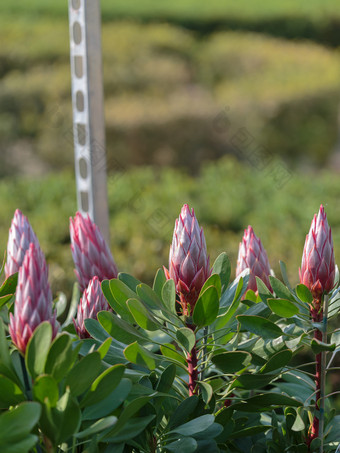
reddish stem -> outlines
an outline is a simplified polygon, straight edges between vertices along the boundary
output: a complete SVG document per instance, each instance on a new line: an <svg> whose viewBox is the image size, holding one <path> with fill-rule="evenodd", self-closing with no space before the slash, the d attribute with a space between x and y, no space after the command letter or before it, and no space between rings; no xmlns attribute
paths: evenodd
<svg viewBox="0 0 340 453"><path fill-rule="evenodd" d="M310 428L308 435L307 441L307 445L310 452L310 444L314 439L319 437L319 418L317 414L319 410L320 397L321 389L321 353L317 353L315 357L316 361L315 382L315 412L313 418L313 422ZM313 304L311 308L311 315L313 322L322 322L323 314L321 303L321 298L319 299L314 299ZM322 333L319 329L315 329L314 334L314 338L317 340L322 341Z"/></svg>
<svg viewBox="0 0 340 453"><path fill-rule="evenodd" d="M189 377L189 382L188 386L189 390L189 396L191 396L197 393L197 389L196 388L198 378L197 359L197 355L196 346L194 346L191 351L187 356L188 371Z"/></svg>

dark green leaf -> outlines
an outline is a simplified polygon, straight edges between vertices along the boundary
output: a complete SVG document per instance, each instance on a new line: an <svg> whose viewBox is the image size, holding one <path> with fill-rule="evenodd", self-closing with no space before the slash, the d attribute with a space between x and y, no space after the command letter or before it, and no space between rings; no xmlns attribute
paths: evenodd
<svg viewBox="0 0 340 453"><path fill-rule="evenodd" d="M126 305L126 301L131 298L136 298L136 293L132 290L120 280L114 279L110 281L110 289L114 299L115 303L111 305L115 312L116 312L125 320L133 324L134 323L134 319Z"/></svg>
<svg viewBox="0 0 340 453"><path fill-rule="evenodd" d="M52 328L49 322L45 321L38 326L33 333L33 334L28 343L25 356L25 360L27 369L33 379L44 372L46 362L52 338Z"/></svg>
<svg viewBox="0 0 340 453"><path fill-rule="evenodd" d="M141 284L141 281L137 279L133 276L129 274L122 272L121 271L118 275L118 279L121 281L134 292L136 291L136 287L140 284Z"/></svg>
<svg viewBox="0 0 340 453"><path fill-rule="evenodd" d="M262 300L266 302L268 298L272 298L273 296L273 295L262 280L258 277L256 275L256 281L258 293Z"/></svg>
<svg viewBox="0 0 340 453"><path fill-rule="evenodd" d="M176 337L178 341L186 350L186 351L190 353L193 347L195 346L196 340L194 332L189 328L185 327L181 328L176 331Z"/></svg>
<svg viewBox="0 0 340 453"><path fill-rule="evenodd" d="M122 429L114 436L110 436L106 435L105 438L106 441L110 441L115 443L127 441L137 436L147 428L150 423L157 415L149 415L144 417L139 417L130 419Z"/></svg>
<svg viewBox="0 0 340 453"><path fill-rule="evenodd" d="M240 351L228 351L216 355L212 357L212 361L215 365L217 367L224 373L228 374L232 374L239 371L247 366L251 361L252 356L248 352Z"/></svg>
<svg viewBox="0 0 340 453"><path fill-rule="evenodd" d="M114 426L117 421L117 417L113 416L108 416L110 417L103 418L99 420L98 420L89 427L82 431L78 433L74 434L74 437L78 439L82 439L86 437L91 436L111 427Z"/></svg>
<svg viewBox="0 0 340 453"><path fill-rule="evenodd" d="M72 435L78 431L80 425L81 419L81 412L78 405L76 400L72 397L70 392L66 389L66 393L62 396L58 402L55 410L58 414L58 423L56 424L58 431L56 434L57 443L59 444L67 441Z"/></svg>
<svg viewBox="0 0 340 453"><path fill-rule="evenodd" d="M96 378L100 372L101 366L101 360L99 352L93 352L81 359L69 372L66 377L65 385L69 387L73 396L78 396L85 392Z"/></svg>
<svg viewBox="0 0 340 453"><path fill-rule="evenodd" d="M0 297L11 295L11 296L15 293L17 284L18 274L19 273L15 273L15 274L10 275L4 282L0 288Z"/></svg>
<svg viewBox="0 0 340 453"><path fill-rule="evenodd" d="M162 289L162 299L165 306L169 311L171 313L176 315L176 294L175 285L174 281L171 279L166 281Z"/></svg>
<svg viewBox="0 0 340 453"><path fill-rule="evenodd" d="M207 404L209 403L211 399L213 394L213 390L211 385L209 383L201 381L198 381L198 384L201 390L202 398L206 405Z"/></svg>
<svg viewBox="0 0 340 453"><path fill-rule="evenodd" d="M278 279L272 276L269 276L270 283L277 297L284 299L293 300L295 300L294 299L288 288Z"/></svg>
<svg viewBox="0 0 340 453"><path fill-rule="evenodd" d="M48 353L46 362L45 367L45 373L52 375L57 382L61 381L70 369L77 358L72 349L72 339L67 333L63 333L56 337L53 342Z"/></svg>
<svg viewBox="0 0 340 453"><path fill-rule="evenodd" d="M22 391L18 385L7 377L0 374L0 408L6 408L16 405L21 402L25 401L26 399Z"/></svg>
<svg viewBox="0 0 340 453"><path fill-rule="evenodd" d="M213 286L216 288L218 295L219 299L221 296L221 281L220 277L217 273L213 273L205 282L200 292L200 294L201 296L208 287Z"/></svg>
<svg viewBox="0 0 340 453"><path fill-rule="evenodd" d="M23 402L18 406L0 415L0 447L2 452L7 451L5 446L8 445L14 444L26 437L39 421L41 410L40 404L36 402Z"/></svg>
<svg viewBox="0 0 340 453"><path fill-rule="evenodd" d="M238 315L237 318L241 325L242 329L248 331L257 335L265 339L271 339L276 338L283 335L282 329L275 324L267 319L263 318L259 316L245 315Z"/></svg>
<svg viewBox="0 0 340 453"><path fill-rule="evenodd" d="M333 352L335 350L336 346L335 344L327 344L316 339L312 339L311 343L311 347L315 355L323 351L329 351Z"/></svg>
<svg viewBox="0 0 340 453"><path fill-rule="evenodd" d="M136 289L139 297L149 308L154 309L161 309L163 306L161 301L158 297L156 293L147 285L143 283L139 284Z"/></svg>
<svg viewBox="0 0 340 453"><path fill-rule="evenodd" d="M117 340L125 344L129 344L137 340L140 341L141 339L145 340L146 338L142 331L139 331L127 322L120 318L116 315L110 312L103 311L97 314L99 322L108 333L110 335ZM134 324L134 318L133 321Z"/></svg>
<svg viewBox="0 0 340 453"><path fill-rule="evenodd" d="M166 277L165 276L164 271L161 267L160 269L158 269L154 279L153 285L153 289L160 299L162 299L162 289L166 281Z"/></svg>
<svg viewBox="0 0 340 453"><path fill-rule="evenodd" d="M175 361L178 365L182 365L186 370L187 366L187 363L185 359L182 354L178 351L177 351L175 346L171 344L165 344L160 347L163 356Z"/></svg>
<svg viewBox="0 0 340 453"><path fill-rule="evenodd" d="M240 438L251 436L255 436L255 435L269 430L272 427L269 425L260 425L258 426L249 427L236 431L235 431L231 434L229 438L231 439L235 439Z"/></svg>
<svg viewBox="0 0 340 453"><path fill-rule="evenodd" d="M201 432L205 430L214 423L214 416L210 414L206 414L196 418L180 426L173 428L170 433L176 432L174 433L180 434L186 436L191 436Z"/></svg>
<svg viewBox="0 0 340 453"><path fill-rule="evenodd" d="M181 425L186 422L186 421L189 417L189 416L193 414L198 404L199 400L199 398L195 395L192 396L186 399L177 407L175 411L171 416L169 422L169 427L170 429Z"/></svg>
<svg viewBox="0 0 340 453"><path fill-rule="evenodd" d="M250 374L246 373L248 374L243 374L237 378L234 382L232 386L232 388L236 388L240 387L242 388L251 390L252 389L256 389L264 387L276 377L276 375L270 375Z"/></svg>
<svg viewBox="0 0 340 453"><path fill-rule="evenodd" d="M159 392L165 393L169 392L172 386L174 380L176 376L176 365L172 364L171 364L166 367L160 376L156 389Z"/></svg>
<svg viewBox="0 0 340 453"><path fill-rule="evenodd" d="M292 301L285 299L269 299L268 298L267 303L269 307L272 311L274 313L281 317L289 318L299 313L299 310L297 306Z"/></svg>
<svg viewBox="0 0 340 453"><path fill-rule="evenodd" d="M286 366L290 361L292 357L292 351L288 349L284 350L282 350L273 355L265 365L261 368L260 373L269 373L280 368L282 368Z"/></svg>
<svg viewBox="0 0 340 453"><path fill-rule="evenodd" d="M176 453L183 452L188 453L192 453L196 451L197 447L197 442L194 438L190 437L184 437L172 442L164 447L166 451L168 451Z"/></svg>

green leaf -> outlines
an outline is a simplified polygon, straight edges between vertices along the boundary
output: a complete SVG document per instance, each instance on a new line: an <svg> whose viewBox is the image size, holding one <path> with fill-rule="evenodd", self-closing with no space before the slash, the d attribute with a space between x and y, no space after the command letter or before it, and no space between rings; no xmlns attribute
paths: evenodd
<svg viewBox="0 0 340 453"><path fill-rule="evenodd" d="M211 286L213 286L216 288L218 295L219 299L221 296L221 280L219 275L215 273L213 273L205 282L202 288L201 289L200 294L199 296L203 294L205 290Z"/></svg>
<svg viewBox="0 0 340 453"><path fill-rule="evenodd" d="M18 406L11 410L5 412L0 415L0 451L5 452L7 451L6 447L16 443L24 439L37 424L39 420L41 412L41 407L39 403L35 402L23 402Z"/></svg>
<svg viewBox="0 0 340 453"><path fill-rule="evenodd" d="M301 416L300 415L300 409L297 410L297 411L295 420L293 425L291 428L292 431L296 432L303 431L305 428L305 424Z"/></svg>
<svg viewBox="0 0 340 453"><path fill-rule="evenodd" d="M255 435L269 430L272 427L269 425L258 425L260 426L255 426L249 427L236 431L233 432L229 437L229 439L234 439L246 437L251 436L255 436Z"/></svg>
<svg viewBox="0 0 340 453"><path fill-rule="evenodd" d="M73 318L74 318L76 314L80 296L79 286L77 282L75 282L73 286L72 296L70 305L66 320L65 321L63 325L64 326L68 326L70 323L73 327Z"/></svg>
<svg viewBox="0 0 340 453"><path fill-rule="evenodd" d="M82 400L80 406L82 407L89 406L93 404L97 403L107 397L117 387L121 380L123 376L125 369L125 365L117 364L107 369L101 374L95 380L92 384L88 392Z"/></svg>
<svg viewBox="0 0 340 453"><path fill-rule="evenodd" d="M270 275L269 277L270 283L277 297L284 299L293 300L295 300L294 299L288 288L278 279Z"/></svg>
<svg viewBox="0 0 340 453"><path fill-rule="evenodd" d="M158 392L167 393L169 392L172 386L174 380L176 376L176 365L174 364L170 364L165 368L160 377L157 385L156 389Z"/></svg>
<svg viewBox="0 0 340 453"><path fill-rule="evenodd" d="M120 416L117 423L115 425L109 432L105 434L104 439L113 438L139 410L144 406L150 401L150 396L143 396L133 400L127 404Z"/></svg>
<svg viewBox="0 0 340 453"><path fill-rule="evenodd" d="M98 347L97 352L99 352L102 361L108 352L110 348L112 342L112 338L108 338Z"/></svg>
<svg viewBox="0 0 340 453"><path fill-rule="evenodd" d="M160 347L162 355L165 357L175 361L178 365L182 365L183 368L183 365L186 370L187 366L187 363L184 357L177 351L175 346L171 344L165 344Z"/></svg>
<svg viewBox="0 0 340 453"><path fill-rule="evenodd" d="M311 347L315 355L323 351L329 351L333 352L335 350L336 346L336 344L328 344L320 341L316 339L312 339L311 343Z"/></svg>
<svg viewBox="0 0 340 453"><path fill-rule="evenodd" d="M137 436L141 433L146 430L147 426L151 423L150 422L157 416L152 414L147 416L142 417L138 417L130 419L122 429L114 436L110 436L106 435L104 440L116 443L127 441Z"/></svg>
<svg viewBox="0 0 340 453"><path fill-rule="evenodd" d="M211 385L209 383L201 381L197 381L198 384L201 390L202 398L206 405L207 404L210 402L210 401L213 395L213 389Z"/></svg>
<svg viewBox="0 0 340 453"><path fill-rule="evenodd" d="M103 400L95 404L86 407L83 412L82 420L91 420L98 419L112 413L121 405L124 403L131 390L132 386L132 382L127 378L123 378L116 388Z"/></svg>
<svg viewBox="0 0 340 453"><path fill-rule="evenodd" d="M93 352L83 358L70 370L66 377L65 386L69 387L71 392L73 396L78 396L85 392L96 378L100 372L101 366L101 360L99 352Z"/></svg>
<svg viewBox="0 0 340 453"><path fill-rule="evenodd" d="M25 356L25 360L27 369L33 379L44 372L46 362L52 338L52 329L51 325L47 320L38 326L33 333L33 334L28 343Z"/></svg>
<svg viewBox="0 0 340 453"><path fill-rule="evenodd" d="M58 418L56 438L56 443L59 444L67 441L72 435L78 431L80 425L81 419L81 412L78 405L76 400L72 397L70 391L66 390L65 394L62 397L58 402L55 410L58 414Z"/></svg>
<svg viewBox="0 0 340 453"><path fill-rule="evenodd" d="M156 361L160 360L161 357L154 354L149 351L140 345L136 342L126 347L124 351L124 355L130 362L147 368L150 370L154 370L156 367Z"/></svg>
<svg viewBox="0 0 340 453"><path fill-rule="evenodd" d="M222 289L226 288L228 285L230 279L231 271L231 266L230 261L228 255L224 252L218 256L213 265L212 272L219 275L222 286Z"/></svg>
<svg viewBox="0 0 340 453"><path fill-rule="evenodd" d="M193 313L193 320L195 325L199 327L206 326L212 324L215 320L218 314L219 306L219 300L218 293L215 287L211 286L205 290L203 294L201 294L195 305Z"/></svg>
<svg viewBox="0 0 340 453"><path fill-rule="evenodd" d="M4 282L0 288L0 297L6 296L8 295L12 296L15 292L16 291L18 276L18 272L14 274L10 275Z"/></svg>
<svg viewBox="0 0 340 453"><path fill-rule="evenodd" d="M67 298L64 292L59 292L55 301L54 302L54 308L56 309L57 313L57 318L58 318L65 312L67 305Z"/></svg>
<svg viewBox="0 0 340 453"><path fill-rule="evenodd" d="M234 410L246 412L263 412L270 411L275 408L282 408L283 406L296 407L303 406L303 403L298 400L279 393L269 392L257 395L249 398L241 402L236 403L232 406Z"/></svg>
<svg viewBox="0 0 340 453"><path fill-rule="evenodd" d="M196 338L194 333L190 328L184 327L179 329L176 332L176 337L178 341L186 350L186 351L190 353L196 342Z"/></svg>
<svg viewBox="0 0 340 453"><path fill-rule="evenodd" d="M273 298L273 295L262 280L258 277L256 275L256 280L257 288L259 295L264 302L265 300L265 303L268 298Z"/></svg>
<svg viewBox="0 0 340 453"><path fill-rule="evenodd" d="M162 309L163 305L161 301L158 297L156 293L147 285L143 283L139 284L136 289L139 297L149 308L154 309Z"/></svg>
<svg viewBox="0 0 340 453"><path fill-rule="evenodd" d="M89 427L82 431L78 433L74 434L74 437L78 439L82 439L86 437L91 436L111 427L115 425L118 419L114 416L108 416L110 417L103 418L99 420L98 420Z"/></svg>
<svg viewBox="0 0 340 453"><path fill-rule="evenodd" d="M267 319L263 318L259 316L245 315L238 315L236 318L240 323L243 330L247 330L265 339L271 339L276 338L283 335L282 329L275 324Z"/></svg>
<svg viewBox="0 0 340 453"><path fill-rule="evenodd" d="M281 317L288 318L289 318L299 313L299 309L298 308L292 301L285 299L269 299L268 298L267 303L269 307L272 311L274 313Z"/></svg>
<svg viewBox="0 0 340 453"><path fill-rule="evenodd" d="M164 271L161 267L160 269L158 269L154 279L153 285L153 289L160 299L162 299L162 289L166 281L167 280L165 276Z"/></svg>
<svg viewBox="0 0 340 453"><path fill-rule="evenodd" d="M283 261L279 261L282 278L285 285L291 290L291 287L288 278L287 270L286 265Z"/></svg>
<svg viewBox="0 0 340 453"><path fill-rule="evenodd" d="M265 365L261 368L260 373L269 373L275 370L285 367L290 361L293 355L291 350L287 349L280 351L273 355Z"/></svg>
<svg viewBox="0 0 340 453"><path fill-rule="evenodd" d="M110 335L117 340L125 344L129 344L137 340L140 341L141 339L145 341L147 338L143 332L136 329L126 321L120 318L116 315L107 311L103 311L98 313L97 317L99 322L102 326L108 333ZM134 323L134 319L131 314Z"/></svg>
<svg viewBox="0 0 340 453"><path fill-rule="evenodd" d="M127 305L134 319L139 326L144 329L150 331L154 331L159 330L160 324L157 320L148 310L142 302L136 299L130 299L127 301Z"/></svg>
<svg viewBox="0 0 340 453"><path fill-rule="evenodd" d="M133 324L134 323L134 319L126 305L126 301L131 298L136 298L136 293L132 290L120 280L116 279L112 279L114 280L110 280L110 289L113 296L114 301L111 305L115 312L116 312L125 320ZM112 302L108 301L110 304Z"/></svg>
<svg viewBox="0 0 340 453"><path fill-rule="evenodd" d="M127 273L121 272L118 275L118 279L121 281L128 287L133 291L136 292L136 288L138 285L142 283L142 282L133 276Z"/></svg>
<svg viewBox="0 0 340 453"><path fill-rule="evenodd" d="M257 389L265 386L271 382L276 376L277 375L269 375L251 374L245 373L240 376L236 379L232 385L232 388L238 388L238 387L250 390L253 389Z"/></svg>
<svg viewBox="0 0 340 453"><path fill-rule="evenodd" d="M10 294L8 295L7 295L0 297L0 308L4 306L6 303L10 301L13 296L14 298L14 295Z"/></svg>
<svg viewBox="0 0 340 453"><path fill-rule="evenodd" d="M215 417L210 414L205 414L190 421L174 428L168 433L175 433L180 434L186 436L191 436L206 430L209 426L213 424Z"/></svg>
<svg viewBox="0 0 340 453"><path fill-rule="evenodd" d="M14 382L19 386L21 385L20 380L15 372L9 351L8 344L6 336L4 324L2 319L0 316L0 373L2 374Z"/></svg>
<svg viewBox="0 0 340 453"><path fill-rule="evenodd" d="M176 292L174 280L170 279L165 282L165 283L162 289L162 299L165 306L169 311L171 313L175 315L177 315L176 310Z"/></svg>
<svg viewBox="0 0 340 453"><path fill-rule="evenodd" d="M21 402L25 401L26 399L22 391L18 385L7 377L0 374L0 407L5 408L16 405Z"/></svg>
<svg viewBox="0 0 340 453"><path fill-rule="evenodd" d="M34 399L38 401L44 405L46 398L50 407L55 407L59 398L59 391L57 382L52 376L48 375L41 375L36 379L34 383L33 390Z"/></svg>
<svg viewBox="0 0 340 453"><path fill-rule="evenodd" d="M72 349L72 339L67 333L63 333L54 339L48 353L45 366L45 373L52 375L54 379L58 382L60 382L68 372L72 366L76 359L76 355Z"/></svg>
<svg viewBox="0 0 340 453"><path fill-rule="evenodd" d="M190 437L183 437L169 444L164 446L164 449L167 451L176 453L180 452L191 453L195 452L197 449L197 442L194 438Z"/></svg>
<svg viewBox="0 0 340 453"><path fill-rule="evenodd" d="M243 281L242 277L241 277L236 290L234 298L225 313L217 317L215 327L216 330L222 329L228 323L235 313L240 303L240 299L239 294L240 296L243 286Z"/></svg>
<svg viewBox="0 0 340 453"><path fill-rule="evenodd" d="M181 425L186 422L186 421L194 412L199 402L199 398L195 395L187 398L183 401L179 405L171 416L168 425L170 429Z"/></svg>
<svg viewBox="0 0 340 453"><path fill-rule="evenodd" d="M251 361L252 356L248 352L240 351L228 351L215 355L211 359L215 366L219 368L222 372L228 374L232 374L239 371L247 366Z"/></svg>
<svg viewBox="0 0 340 453"><path fill-rule="evenodd" d="M313 297L309 289L303 284L299 284L296 288L296 293L300 300L308 304L312 303L313 299Z"/></svg>

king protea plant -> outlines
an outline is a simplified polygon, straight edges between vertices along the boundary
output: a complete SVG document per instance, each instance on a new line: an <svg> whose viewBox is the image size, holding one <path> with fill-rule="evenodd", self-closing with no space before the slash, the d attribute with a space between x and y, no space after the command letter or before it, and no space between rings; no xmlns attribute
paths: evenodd
<svg viewBox="0 0 340 453"><path fill-rule="evenodd" d="M299 270L300 282L309 288L313 296L313 300L310 306L310 314L313 321L319 324L323 319L323 296L333 289L335 277L335 265L332 235L323 206L321 204L318 215L315 214L311 224L310 230L306 238L303 253L301 267ZM315 413L307 440L308 447L314 439L319 437L320 419L318 412L321 414L320 408L322 364L322 354L318 353L315 357L316 361L315 384ZM314 338L319 341L323 340L322 332L317 327L314 331Z"/></svg>
<svg viewBox="0 0 340 453"><path fill-rule="evenodd" d="M7 247L7 259L5 265L5 272L6 278L19 271L19 269L23 262L25 254L29 247L30 243L33 243L38 250L40 248L39 242L26 216L24 216L20 210L16 208L9 232Z"/></svg>
<svg viewBox="0 0 340 453"><path fill-rule="evenodd" d="M107 244L100 231L97 225L91 220L89 216L83 217L81 213L77 212L74 220L70 217L70 227L71 247L73 259L76 268L75 271L79 284L81 292L85 290L91 280L94 276L98 277L100 281L117 277L117 267Z"/></svg>
<svg viewBox="0 0 340 453"><path fill-rule="evenodd" d="M184 315L190 315L192 312L199 295L201 288L211 273L203 229L200 228L193 209L191 212L189 207L186 203L182 208L178 219L176 220L169 257L169 270L164 268L165 274L167 279L173 279L175 283L176 291L180 298L180 301Z"/></svg>
<svg viewBox="0 0 340 453"><path fill-rule="evenodd" d="M90 318L96 319L99 311L105 310L109 310L110 308L105 298L101 289L100 282L99 278L96 276L91 279L88 286L84 291L78 307L76 320L73 320L77 333L80 338L89 338L90 336L85 327L84 320Z"/></svg>
<svg viewBox="0 0 340 453"><path fill-rule="evenodd" d="M25 255L22 265L19 270L18 281L15 298L14 311L14 316L11 312L10 317L9 331L13 342L24 356L26 350L27 344L35 329L44 321L51 322L53 338L57 335L59 324L56 319L57 314L56 310L52 311L52 295L48 279L48 270L44 255L40 248L33 243L31 243Z"/></svg>
<svg viewBox="0 0 340 453"><path fill-rule="evenodd" d="M258 277L263 281L270 291L272 291L269 279L269 276L271 272L268 257L266 251L263 246L260 239L255 234L253 228L249 225L247 229L245 229L243 238L239 245L239 249L236 272L236 277L238 277L244 270L248 268L250 273L249 282L247 288L256 292L257 288L256 277Z"/></svg>

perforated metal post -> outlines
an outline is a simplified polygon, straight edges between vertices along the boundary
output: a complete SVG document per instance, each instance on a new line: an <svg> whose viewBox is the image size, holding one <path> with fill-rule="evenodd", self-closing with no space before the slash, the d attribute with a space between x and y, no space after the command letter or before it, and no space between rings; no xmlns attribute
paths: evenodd
<svg viewBox="0 0 340 453"><path fill-rule="evenodd" d="M101 40L100 0L69 0L70 47L71 65L73 117L74 146L78 209L84 214L88 213L101 230L105 238L109 243L109 231L106 164L105 143L105 127L104 123Z"/></svg>

